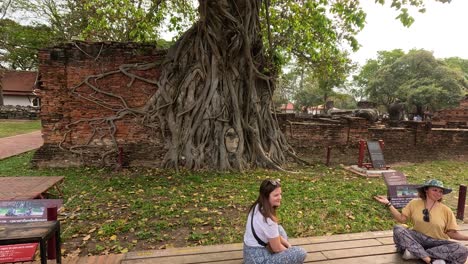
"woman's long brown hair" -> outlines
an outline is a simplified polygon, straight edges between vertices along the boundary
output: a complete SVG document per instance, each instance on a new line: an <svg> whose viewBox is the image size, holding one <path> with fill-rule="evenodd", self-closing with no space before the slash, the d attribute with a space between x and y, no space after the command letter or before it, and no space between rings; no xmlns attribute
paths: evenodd
<svg viewBox="0 0 468 264"><path fill-rule="evenodd" d="M276 213L277 206L271 206L269 201L269 197L270 193L274 191L277 188L281 187L279 181L275 181L266 179L261 182L259 191L259 195L255 202L251 205L249 209L248 214L253 211L256 205L259 204L259 210L264 217L265 223L267 220L267 218L271 218L273 221L278 222L278 219Z"/></svg>

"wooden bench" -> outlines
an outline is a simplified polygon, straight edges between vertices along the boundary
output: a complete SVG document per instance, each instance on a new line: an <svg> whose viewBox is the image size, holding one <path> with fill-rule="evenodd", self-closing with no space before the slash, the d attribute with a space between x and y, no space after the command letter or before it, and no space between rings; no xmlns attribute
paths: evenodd
<svg viewBox="0 0 468 264"><path fill-rule="evenodd" d="M369 232L316 237L291 239L292 245L298 245L306 249L308 253L305 263L324 264L336 264L340 263L363 264L385 264L389 263L400 264L410 264L421 263L417 261L403 261L400 254L396 253L391 230L387 231ZM161 250L129 252L121 261L122 264L147 264L151 263L166 264L178 264L182 263L187 264L203 263L218 264L242 264L242 243L236 244L192 247L184 248L176 248ZM468 223L460 226L463 233L468 234ZM468 241L463 241L465 245L468 245Z"/></svg>
<svg viewBox="0 0 468 264"><path fill-rule="evenodd" d="M4 224L0 225L0 245L9 245L29 243L39 243L40 250L41 264L47 264L47 247L46 249L47 242L54 234L56 238L55 241L56 264L61 263L61 255L60 232L60 223L57 221L48 221L44 222L34 222L24 223Z"/></svg>

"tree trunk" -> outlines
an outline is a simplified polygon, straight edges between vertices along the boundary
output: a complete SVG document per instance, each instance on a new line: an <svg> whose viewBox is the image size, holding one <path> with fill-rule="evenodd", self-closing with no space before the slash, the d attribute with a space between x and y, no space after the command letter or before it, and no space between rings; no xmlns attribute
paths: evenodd
<svg viewBox="0 0 468 264"><path fill-rule="evenodd" d="M424 116L423 106L421 105L416 105L416 115L419 115L420 117Z"/></svg>
<svg viewBox="0 0 468 264"><path fill-rule="evenodd" d="M226 170L241 170L255 166L280 169L286 160L286 154L292 151L280 130L271 104L274 87L274 81L266 74L267 60L262 46L259 19L260 0L200 0L200 20L179 39L169 51L167 59L164 63L161 77L158 84L158 91L146 105L144 110L148 113L145 119L147 125L152 125L152 120L159 119L166 142L167 153L164 161L165 167L194 169L207 168Z"/></svg>

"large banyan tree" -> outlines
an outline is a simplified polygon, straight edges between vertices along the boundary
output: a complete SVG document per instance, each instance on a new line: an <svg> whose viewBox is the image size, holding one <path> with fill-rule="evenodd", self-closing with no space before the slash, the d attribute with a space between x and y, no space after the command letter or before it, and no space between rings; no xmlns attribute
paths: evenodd
<svg viewBox="0 0 468 264"><path fill-rule="evenodd" d="M279 128L272 111L271 99L274 91L274 82L269 73L268 63L264 53L260 23L258 15L261 7L261 1L221 1L200 1L199 11L200 17L197 23L186 32L182 36L170 49L167 60L163 65L163 71L158 83L159 88L153 99L148 102L148 123L157 116L163 129L168 128L169 133L165 135L167 151L165 162L166 166L175 167L182 165L188 168L196 168L207 167L223 169L242 169L253 165L265 167L278 168L286 161L286 154L292 152Z"/></svg>
<svg viewBox="0 0 468 264"><path fill-rule="evenodd" d="M336 71L349 62L347 54L342 48L344 42L352 49L357 49L358 44L354 36L364 26L365 16L357 1L339 0L198 0L198 13L192 26L182 34L170 48L167 57L161 66L162 74L157 83L157 91L144 106L137 109L126 108L117 110L115 115L105 119L108 124L128 114L138 114L146 125L152 127L157 125L162 132L167 152L164 159L164 166L173 168L184 167L191 169L208 168L227 170L240 170L253 167L281 168L289 157L295 157L294 153L280 130L273 110L272 97L275 90L275 79L283 63L293 58L306 64L325 75L344 74ZM111 36L104 31L113 28L130 32L125 36L133 36L133 40L145 40L144 31L163 21L163 13L174 10L184 13L192 2L184 0L164 1L115 1L116 5L100 0L88 0L82 9L92 15L87 30L88 36L98 36L102 39ZM128 10L133 10L133 17L144 14L140 19L146 23L118 23L120 14L122 19L129 16ZM174 28L185 19L174 14L170 20ZM149 68L153 65L122 66L120 70L128 74L129 67ZM111 20L101 14L110 9L115 17ZM407 13L403 10L400 20L408 19ZM99 16L91 12L100 9ZM145 12L135 12L144 7ZM118 149L114 147L107 155ZM419 6L421 1L412 1ZM100 29L98 25L108 25ZM189 17L195 14L188 11ZM135 2L140 4L136 10ZM92 87L96 92L101 90Z"/></svg>

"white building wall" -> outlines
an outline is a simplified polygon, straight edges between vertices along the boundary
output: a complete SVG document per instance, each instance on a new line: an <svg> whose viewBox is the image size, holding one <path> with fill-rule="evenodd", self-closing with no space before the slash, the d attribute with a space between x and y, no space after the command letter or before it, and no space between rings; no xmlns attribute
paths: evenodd
<svg viewBox="0 0 468 264"><path fill-rule="evenodd" d="M15 105L26 106L32 106L32 104L30 100L27 96L22 96L8 95L4 95L4 105L10 105L17 106ZM32 98L31 99L32 101Z"/></svg>

